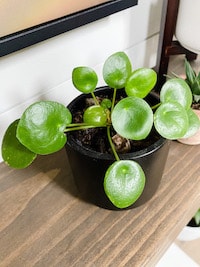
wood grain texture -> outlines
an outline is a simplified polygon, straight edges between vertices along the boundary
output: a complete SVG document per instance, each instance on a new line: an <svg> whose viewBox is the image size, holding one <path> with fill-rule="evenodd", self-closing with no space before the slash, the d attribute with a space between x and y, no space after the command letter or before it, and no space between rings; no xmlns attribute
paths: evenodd
<svg viewBox="0 0 200 267"><path fill-rule="evenodd" d="M200 205L200 166L199 162L200 154L199 146L188 146L176 142L172 142L162 182L156 194L149 202L142 206L128 211L113 211L105 210L80 200L74 184L67 157L64 150L53 155L38 158L32 166L24 170L12 170L3 163L0 166L0 266L27 267L36 266L40 267L53 266L66 267L71 266L82 267L86 266L97 267L108 266L153 267Z"/></svg>

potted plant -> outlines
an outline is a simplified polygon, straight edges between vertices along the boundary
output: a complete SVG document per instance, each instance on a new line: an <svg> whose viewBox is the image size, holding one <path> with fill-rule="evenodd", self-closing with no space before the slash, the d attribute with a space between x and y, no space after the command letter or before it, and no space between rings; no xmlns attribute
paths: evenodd
<svg viewBox="0 0 200 267"><path fill-rule="evenodd" d="M179 5L176 24L175 35L177 39L181 44L184 48L188 49L188 50L198 54L200 53L200 35L194 33L198 32L198 26L200 22L199 12L198 12L200 8L200 2L197 0L193 0L191 6L191 1L189 0L179 0Z"/></svg>
<svg viewBox="0 0 200 267"><path fill-rule="evenodd" d="M185 58L185 73L186 75L185 80L189 86L191 90L193 98L192 104L191 106L193 110L197 115L200 119L200 72L197 74L192 67L189 62ZM195 134L188 138L186 134L183 139L179 139L180 142L185 144L192 145L196 145L200 144L200 130L195 133Z"/></svg>
<svg viewBox="0 0 200 267"><path fill-rule="evenodd" d="M200 238L200 207L195 214L189 222L183 229L178 236L178 239L182 241L189 241L194 240Z"/></svg>
<svg viewBox="0 0 200 267"><path fill-rule="evenodd" d="M2 156L7 164L16 168L24 168L30 165L38 154L44 155L58 151L66 145L74 174L76 177L76 171L81 169L81 164L84 168L81 172L81 182L78 176L78 181L86 190L91 187L88 191L92 200L98 195L98 189L103 195L103 202L97 204L106 208L119 209L131 207L141 199L142 204L151 197L155 190L152 185L157 184L161 178L168 151L168 140L177 139L199 127L200 123L195 113L191 110L192 96L189 86L184 80L177 78L168 80L163 86L160 93L160 99L151 92L157 80L157 75L152 69L142 68L133 71L130 60L124 52L116 52L106 59L103 68L103 77L107 85L106 91L96 90L98 78L94 70L88 67L78 67L73 70L72 77L74 86L83 93L66 108L62 104L51 101L41 101L34 103L25 110L20 119L13 122L8 128L4 136L2 146ZM108 148L105 153L86 146L79 141L74 133L80 134L86 131L85 139L91 140L94 134L91 129L98 132L99 137L105 134L103 141ZM106 171L100 181L100 189L95 185L97 173L102 173L102 169ZM138 145L145 143L144 147L134 152L131 144L132 140ZM126 146L130 147L130 151L124 153L119 148L123 142ZM78 163L73 163L74 151L78 158ZM92 173L97 172L87 181L87 175ZM97 200L101 202L101 193ZM86 108L85 101L90 102ZM80 109L84 109L82 113ZM104 206L105 197L106 201Z"/></svg>

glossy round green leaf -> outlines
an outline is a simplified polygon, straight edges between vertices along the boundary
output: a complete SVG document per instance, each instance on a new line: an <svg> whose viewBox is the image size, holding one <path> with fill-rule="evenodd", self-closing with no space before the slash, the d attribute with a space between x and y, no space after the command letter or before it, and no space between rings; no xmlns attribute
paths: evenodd
<svg viewBox="0 0 200 267"><path fill-rule="evenodd" d="M191 107L192 101L192 94L190 88L186 82L182 79L178 78L174 78L169 80L163 85L163 86L161 89L160 96L160 100L162 103L167 102L177 102L182 105L185 109L189 109Z"/></svg>
<svg viewBox="0 0 200 267"><path fill-rule="evenodd" d="M2 147L2 156L5 163L14 168L19 168L17 169L25 168L31 164L36 157L37 155L22 145L16 137L16 132L19 120L15 120L7 129L3 138Z"/></svg>
<svg viewBox="0 0 200 267"><path fill-rule="evenodd" d="M187 112L189 124L186 134L181 138L187 138L192 136L199 130L200 126L200 121L198 117L194 111L193 111L191 107Z"/></svg>
<svg viewBox="0 0 200 267"><path fill-rule="evenodd" d="M167 102L162 104L161 104L156 111L154 115L154 124L156 129L160 134L162 136L166 138L171 140L181 138L186 132L188 128L188 118L186 110L178 103L177 102L171 103L173 102Z"/></svg>
<svg viewBox="0 0 200 267"><path fill-rule="evenodd" d="M65 145L66 141L66 136L64 131L67 125L71 123L72 119L72 116L69 110L63 105L59 103L51 101L40 101L42 102L37 102L28 107L23 114L19 122L17 130L17 137L23 145L29 149L37 154L47 154L55 152L61 149Z"/></svg>
<svg viewBox="0 0 200 267"><path fill-rule="evenodd" d="M84 67L78 67L73 69L72 74L72 80L75 87L80 91L87 94L93 92L96 88L98 80L98 78L96 72L92 69L88 67Z"/></svg>
<svg viewBox="0 0 200 267"><path fill-rule="evenodd" d="M110 99L106 99L106 98L102 100L100 105L105 109L110 109L112 105L112 101Z"/></svg>
<svg viewBox="0 0 200 267"><path fill-rule="evenodd" d="M93 105L95 106L91 106L86 109L83 115L83 121L87 124L93 126L105 126L107 121L107 115L104 108L101 106Z"/></svg>
<svg viewBox="0 0 200 267"><path fill-rule="evenodd" d="M145 184L145 175L140 165L134 161L128 160L121 160L113 163L108 169L105 175L104 182L104 189L106 194L112 203L117 207L122 209L128 207L134 203L141 195L143 191Z"/></svg>
<svg viewBox="0 0 200 267"><path fill-rule="evenodd" d="M147 137L151 130L153 123L153 113L150 107L145 100L135 97L126 97L118 102L114 108L112 113L111 116L112 123L114 128L117 133L126 138L134 140L139 140L144 139Z"/></svg>
<svg viewBox="0 0 200 267"><path fill-rule="evenodd" d="M142 98L146 97L148 94L154 87L157 81L157 75L155 71L151 69L147 68L142 68L135 70L128 79L125 88L125 90L128 96L134 96Z"/></svg>
<svg viewBox="0 0 200 267"><path fill-rule="evenodd" d="M123 52L117 52L110 56L105 62L103 68L103 75L104 79L108 86L109 86L116 89L124 88L127 80L130 75L132 70L131 63L127 55Z"/></svg>

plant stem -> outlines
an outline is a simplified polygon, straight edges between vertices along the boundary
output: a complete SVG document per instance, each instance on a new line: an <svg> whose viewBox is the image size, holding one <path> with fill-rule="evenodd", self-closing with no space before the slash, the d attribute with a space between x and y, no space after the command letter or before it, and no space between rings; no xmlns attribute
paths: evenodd
<svg viewBox="0 0 200 267"><path fill-rule="evenodd" d="M116 161L120 161L120 159L117 153L114 145L112 141L112 139L110 133L110 126L107 126L107 134L109 142L111 148L113 153L116 160Z"/></svg>
<svg viewBox="0 0 200 267"><path fill-rule="evenodd" d="M112 109L113 110L115 105L116 95L117 89L115 88L114 87L113 96L111 110L112 113Z"/></svg>
<svg viewBox="0 0 200 267"><path fill-rule="evenodd" d="M93 98L96 105L99 105L99 103L94 93L95 92L91 92L91 94Z"/></svg>
<svg viewBox="0 0 200 267"><path fill-rule="evenodd" d="M68 125L67 124L67 128L75 127L80 126L80 127L84 126L88 126L88 124L84 123L72 123Z"/></svg>
<svg viewBox="0 0 200 267"><path fill-rule="evenodd" d="M83 130L92 128L101 127L107 127L105 126L98 126L86 125L76 126L74 127L69 125L69 128L66 128L64 132L66 133L69 132L79 130Z"/></svg>
<svg viewBox="0 0 200 267"><path fill-rule="evenodd" d="M152 110L155 109L161 105L161 103L159 103L151 107Z"/></svg>

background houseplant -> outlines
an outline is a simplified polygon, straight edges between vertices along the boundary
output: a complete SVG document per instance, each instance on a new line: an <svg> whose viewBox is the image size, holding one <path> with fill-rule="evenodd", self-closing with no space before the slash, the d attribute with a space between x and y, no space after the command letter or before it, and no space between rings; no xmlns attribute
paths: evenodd
<svg viewBox="0 0 200 267"><path fill-rule="evenodd" d="M186 76L184 77L191 90L193 99L192 104L191 106L193 110L197 115L200 119L200 72L198 73L195 72L195 71L187 60L186 58L185 61L185 74ZM180 142L185 144L192 145L196 145L200 144L200 130L190 137L184 136L184 139L179 139Z"/></svg>
<svg viewBox="0 0 200 267"><path fill-rule="evenodd" d="M12 167L19 168L24 168L31 164L38 154L44 155L55 152L62 148L67 143L67 133L77 130L84 130L97 127L106 128L108 140L115 160L108 169L105 174L104 181L104 188L107 196L114 205L119 208L125 208L133 204L141 196L145 183L145 176L144 172L139 164L132 160L121 160L112 141L111 133L113 129L118 135L124 139L143 140L147 138L153 127L163 137L171 140L183 137L186 134L192 134L199 129L200 123L198 118L195 113L191 110L192 96L190 89L186 82L178 78L171 79L166 82L162 88L160 94L160 102L151 107L144 99L148 96L156 83L157 76L155 72L150 69L142 68L132 71L131 63L127 55L123 52L117 52L109 57L105 62L103 69L103 76L106 83L112 91L112 99L103 99L100 103L94 94L98 79L96 73L90 67L78 67L73 70L72 77L75 87L83 93L91 94L95 103L86 109L83 116L83 122L79 123L72 123L72 115L68 108L59 103L51 101L41 101L33 104L25 110L20 119L12 123L8 128L5 134L2 145L2 155L6 163ZM124 88L127 96L117 101L116 98L117 91Z"/></svg>
<svg viewBox="0 0 200 267"><path fill-rule="evenodd" d="M195 214L193 218L197 227L200 227L200 207Z"/></svg>
<svg viewBox="0 0 200 267"><path fill-rule="evenodd" d="M199 208L193 217L190 221L183 229L180 233L178 237L179 240L184 241L189 241L194 240L200 238L200 210Z"/></svg>
<svg viewBox="0 0 200 267"><path fill-rule="evenodd" d="M189 86L190 86L193 97L192 108L196 109L200 109L200 72L197 74L190 64L187 60L186 58L185 61L185 68L186 78L185 80Z"/></svg>

